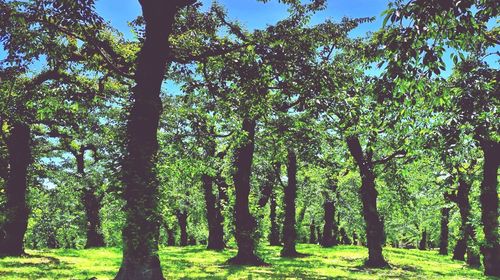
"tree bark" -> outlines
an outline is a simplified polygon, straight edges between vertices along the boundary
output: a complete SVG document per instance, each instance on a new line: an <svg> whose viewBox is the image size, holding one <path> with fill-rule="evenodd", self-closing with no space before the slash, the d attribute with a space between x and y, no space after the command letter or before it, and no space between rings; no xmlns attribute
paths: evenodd
<svg viewBox="0 0 500 280"><path fill-rule="evenodd" d="M309 227L309 243L311 244L315 244L317 243L316 234L316 227L314 219L312 219L310 224Z"/></svg>
<svg viewBox="0 0 500 280"><path fill-rule="evenodd" d="M329 192L325 194L324 211L324 225L321 245L324 247L330 247L334 246L338 244L337 239L336 232L335 228L337 227L335 219L335 203L333 197L333 195L336 191L337 186L333 183L331 183Z"/></svg>
<svg viewBox="0 0 500 280"><path fill-rule="evenodd" d="M296 249L296 239L297 235L296 230L296 209L295 204L297 189L297 180L296 176L297 172L297 160L295 152L290 147L288 150L288 161L287 168L288 182L286 187L284 190L284 206L285 214L283 228L283 248L281 251L281 257L293 257L299 255Z"/></svg>
<svg viewBox="0 0 500 280"><path fill-rule="evenodd" d="M486 140L481 140L481 147L484 153L483 174L483 179L481 185L481 190L480 199L482 211L481 219L483 224L483 229L485 237L485 243L481 250L483 257L483 262L485 270L485 275L500 277L500 240L498 216L499 206L499 202L497 189L498 185L498 171L500 164L500 143Z"/></svg>
<svg viewBox="0 0 500 280"><path fill-rule="evenodd" d="M176 212L176 216L178 221L180 232L180 246L187 246L189 242L188 243L187 224L187 213L188 212L179 210Z"/></svg>
<svg viewBox="0 0 500 280"><path fill-rule="evenodd" d="M457 204L461 216L460 239L458 240L453 252L453 260L465 260L465 255L467 252L467 263L473 266L477 266L478 257L472 248L472 242L475 237L475 233L473 228L470 222L470 217L471 207L469 199L469 195L471 187L462 177L459 180L458 190L456 196L453 196L453 201Z"/></svg>
<svg viewBox="0 0 500 280"><path fill-rule="evenodd" d="M206 205L206 215L208 224L208 228L209 232L208 239L207 249L216 250L223 250L225 247L223 225L223 218L221 210L218 206L216 197L213 192L213 178L205 173L202 178L204 189L204 193Z"/></svg>
<svg viewBox="0 0 500 280"><path fill-rule="evenodd" d="M420 249L418 250L426 250L427 248L427 231L425 228L422 232L421 240L420 240L418 248Z"/></svg>
<svg viewBox="0 0 500 280"><path fill-rule="evenodd" d="M381 222L377 208L377 196L378 194L375 187L375 175L373 169L373 163L370 156L365 156L358 138L355 136L347 137L347 144L350 152L357 164L359 168L362 181L362 185L360 189L360 194L363 207L363 214L366 225L366 236L369 253L368 259L365 263L366 266L373 267L384 267L388 265L382 254L382 249L384 234L383 223Z"/></svg>
<svg viewBox="0 0 500 280"><path fill-rule="evenodd" d="M233 177L235 188L235 203L234 207L235 229L235 236L238 248L238 251L236 256L228 260L228 264L243 265L262 265L263 261L256 255L255 239L256 223L255 219L250 212L249 205L250 182L254 148L255 132L256 122L254 119L244 118L242 125L242 131L246 133L246 138L235 151L235 158L234 162L235 170Z"/></svg>
<svg viewBox="0 0 500 280"><path fill-rule="evenodd" d="M449 222L449 218L450 208L444 206L441 210L441 222L440 239L439 254L443 255L447 255L448 254L449 232L449 228L448 226Z"/></svg>
<svg viewBox="0 0 500 280"><path fill-rule="evenodd" d="M4 235L0 242L0 256L19 256L24 254L23 240L27 229L29 211L26 203L27 183L27 177L28 167L31 161L30 130L29 126L24 123L17 122L12 125L10 133L6 142L8 151L9 169L8 177L5 184L5 193L6 199L5 210L6 218L3 227Z"/></svg>
<svg viewBox="0 0 500 280"><path fill-rule="evenodd" d="M133 90L133 104L128 117L127 132L127 153L123 163L123 175L126 222L123 232L123 258L121 267L115 279L123 280L128 279L164 279L157 251L158 247L160 216L157 209L159 196L158 183L154 170L158 148L157 133L159 119L162 109L162 103L160 97L161 88L169 58L169 39L176 14L183 7L193 2L188 0L166 1L140 0L145 21L145 35L143 44L137 59L137 65L135 75L136 84Z"/></svg>
<svg viewBox="0 0 500 280"><path fill-rule="evenodd" d="M279 246L281 245L280 240L280 235L279 224L278 224L276 211L277 205L276 200L275 193L276 192L272 191L270 197L270 226L271 224L269 239L269 244L272 246Z"/></svg>
<svg viewBox="0 0 500 280"><path fill-rule="evenodd" d="M89 185L85 185L82 194L82 201L84 205L86 216L87 223L86 224L86 236L87 238L85 248L101 247L105 246L104 237L100 230L101 224L99 215L99 211L101 207L99 199L95 193L93 188ZM85 167L84 156L85 150L81 149L80 151L74 153L77 165L77 173L81 178L83 184L88 184L85 180Z"/></svg>

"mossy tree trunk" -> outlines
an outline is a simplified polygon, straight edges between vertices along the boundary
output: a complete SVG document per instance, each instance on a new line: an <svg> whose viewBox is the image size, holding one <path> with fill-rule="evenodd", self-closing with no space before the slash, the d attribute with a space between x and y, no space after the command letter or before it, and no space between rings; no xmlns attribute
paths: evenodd
<svg viewBox="0 0 500 280"><path fill-rule="evenodd" d="M164 1L146 0L139 0L145 22L145 35L143 44L137 58L135 77L136 84L133 90L133 98L131 110L129 114L126 134L127 140L126 154L123 164L123 175L126 222L123 231L123 258L121 267L115 279L123 280L128 279L135 279L150 280L164 279L158 256L158 244L160 216L158 212L158 201L159 197L158 182L154 171L158 148L157 132L162 106L160 96L161 88L169 59L169 39L176 15L181 8L194 2L189 0Z"/></svg>

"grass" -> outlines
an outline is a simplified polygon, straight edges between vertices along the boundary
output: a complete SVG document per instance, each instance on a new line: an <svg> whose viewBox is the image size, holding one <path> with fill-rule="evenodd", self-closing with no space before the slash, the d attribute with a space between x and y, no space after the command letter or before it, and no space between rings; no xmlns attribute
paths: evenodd
<svg viewBox="0 0 500 280"><path fill-rule="evenodd" d="M203 246L179 247L168 247L161 250L160 256L164 274L167 279L317 279L385 279L389 278L402 279L495 279L484 277L481 270L466 267L463 262L452 261L450 256L439 256L436 251L425 251L402 249L384 248L384 254L392 266L386 269L370 269L363 267L363 262L367 255L367 248L355 246L339 246L327 249L314 245L299 244L298 252L310 254L308 257L292 259L278 257L281 247L273 247L267 246L260 248L261 256L272 265L265 267L226 266L224 262L236 252L232 249L221 252L207 251ZM29 255L25 257L0 259L0 279L112 279L120 266L121 258L121 250L116 248L106 248L102 249L76 250L63 249L53 250L27 250Z"/></svg>

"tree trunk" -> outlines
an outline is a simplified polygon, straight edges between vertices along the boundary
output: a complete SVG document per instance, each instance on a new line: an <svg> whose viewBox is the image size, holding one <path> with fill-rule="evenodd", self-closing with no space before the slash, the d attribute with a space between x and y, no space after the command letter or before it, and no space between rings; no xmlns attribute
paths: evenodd
<svg viewBox="0 0 500 280"><path fill-rule="evenodd" d="M228 264L243 265L262 265L263 261L256 255L255 239L255 235L257 224L254 217L250 214L249 203L250 183L252 163L253 159L256 121L252 119L244 118L242 125L242 131L246 133L246 138L235 151L235 158L234 162L235 170L233 176L235 187L235 203L234 207L235 229L235 236L238 248L238 251L236 256L228 260Z"/></svg>
<svg viewBox="0 0 500 280"><path fill-rule="evenodd" d="M121 267L115 279L140 279L144 280L155 279L164 279L157 251L158 247L160 216L157 210L159 193L157 180L154 170L158 148L157 133L159 119L162 109L162 103L160 97L161 88L169 58L169 39L176 14L181 7L191 4L189 0L167 1L140 0L145 21L145 35L143 44L137 58L137 65L135 75L136 84L133 90L133 104L128 117L127 132L127 151L123 164L123 175L126 221L123 231L123 258Z"/></svg>
<svg viewBox="0 0 500 280"><path fill-rule="evenodd" d="M470 222L470 217L471 207L469 199L469 195L471 187L464 179L460 178L459 183L457 194L453 198L454 201L458 206L461 217L461 225L460 229L461 235L459 240L458 240L453 253L453 260L465 260L465 255L467 252L467 263L473 266L477 266L478 256L472 248L472 242L475 237L475 233L473 228Z"/></svg>
<svg viewBox="0 0 500 280"><path fill-rule="evenodd" d="M277 206L276 199L274 191L272 191L270 197L270 226L271 224L269 239L269 244L272 246L279 246L281 245L280 240L280 236L279 223L278 225L276 210Z"/></svg>
<svg viewBox="0 0 500 280"><path fill-rule="evenodd" d="M188 216L186 211L182 211L178 210L176 213L176 218L177 216L180 232L180 246L187 246L188 244L187 224L187 216Z"/></svg>
<svg viewBox="0 0 500 280"><path fill-rule="evenodd" d="M105 246L104 237L101 232L100 229L101 224L99 215L100 205L100 200L94 192L93 188L89 185L85 185L82 194L82 201L84 205L86 216L87 223L86 236L87 238L85 248L101 247ZM82 184L88 184L85 180L85 167L84 156L85 150L81 149L80 151L75 153L75 157L77 165L77 173L81 176Z"/></svg>
<svg viewBox="0 0 500 280"><path fill-rule="evenodd" d="M441 222L440 239L439 254L443 255L447 255L448 253L449 227L448 228L449 218L450 208L444 206L441 210Z"/></svg>
<svg viewBox="0 0 500 280"><path fill-rule="evenodd" d="M9 156L9 170L8 177L5 184L5 194L6 198L5 209L5 220L3 226L4 235L0 242L0 256L19 256L23 254L24 250L23 242L25 233L27 229L28 217L29 213L26 201L27 185L27 177L28 167L31 161L30 129L27 124L16 122L13 125L6 142Z"/></svg>
<svg viewBox="0 0 500 280"><path fill-rule="evenodd" d="M309 243L311 244L315 244L317 243L316 234L316 227L314 219L312 219L309 228L309 232L310 230L309 237Z"/></svg>
<svg viewBox="0 0 500 280"><path fill-rule="evenodd" d="M295 152L289 147L288 154L288 163L287 168L288 182L286 187L284 190L284 206L285 214L283 228L283 248L281 251L281 257L293 257L299 255L296 249L296 236L297 238L296 229L296 211L295 204L297 189L297 180L296 176L297 172L297 160Z"/></svg>
<svg viewBox="0 0 500 280"><path fill-rule="evenodd" d="M369 257L365 264L370 267L384 267L388 265L382 254L382 249L384 234L383 223L381 222L377 208L377 196L378 194L375 187L375 175L373 169L373 164L370 157L366 157L363 152L359 139L355 136L351 136L347 140L348 147L351 154L355 160L359 168L362 181L362 185L360 189L360 194L363 207L363 214L366 225L366 236L369 253Z"/></svg>
<svg viewBox="0 0 500 280"><path fill-rule="evenodd" d="M324 247L331 247L337 245L337 239L334 233L335 233L336 222L335 221L335 204L332 196L336 189L336 184L330 184L330 188L331 188L330 192L325 194L324 211L324 225L321 245Z"/></svg>
<svg viewBox="0 0 500 280"><path fill-rule="evenodd" d="M500 277L500 241L498 215L499 207L499 202L497 189L498 185L498 169L500 165L500 143L485 140L481 140L481 147L484 153L483 174L483 178L481 186L481 190L480 199L482 211L481 219L483 224L483 229L485 237L485 243L481 250L483 257L483 262L485 269L485 275Z"/></svg>
<svg viewBox="0 0 500 280"><path fill-rule="evenodd" d="M167 246L175 246L175 232L174 228L172 228L166 227L167 239Z"/></svg>
<svg viewBox="0 0 500 280"><path fill-rule="evenodd" d="M422 233L421 239L419 243L419 247L418 245L419 250L426 250L427 248L427 231L425 228Z"/></svg>
<svg viewBox="0 0 500 280"><path fill-rule="evenodd" d="M221 210L218 206L216 201L216 197L213 192L213 179L211 176L204 174L202 178L204 189L204 193L206 205L206 215L208 224L208 228L209 232L208 239L207 249L218 250L223 250L225 246L224 238L223 225L223 218Z"/></svg>

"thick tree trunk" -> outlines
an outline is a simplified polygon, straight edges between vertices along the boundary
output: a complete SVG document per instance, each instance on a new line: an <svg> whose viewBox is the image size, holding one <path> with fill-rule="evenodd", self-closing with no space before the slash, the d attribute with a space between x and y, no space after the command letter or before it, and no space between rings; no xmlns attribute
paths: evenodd
<svg viewBox="0 0 500 280"><path fill-rule="evenodd" d="M272 191L270 197L270 226L271 224L269 239L269 244L272 246L279 246L281 245L280 240L280 236L279 223L278 225L276 210L277 206L276 199L274 191Z"/></svg>
<svg viewBox="0 0 500 280"><path fill-rule="evenodd" d="M82 201L84 205L86 216L87 223L86 224L86 236L87 238L85 248L101 247L105 246L104 237L101 232L100 229L101 224L99 215L100 205L100 201L96 194L91 186L84 186L82 194ZM76 159L77 167L77 172L81 177L83 183L86 184L85 175L85 169L84 154L85 150L81 149L80 151L74 154Z"/></svg>
<svg viewBox="0 0 500 280"><path fill-rule="evenodd" d="M221 210L218 206L216 197L213 192L213 179L211 176L204 174L202 178L204 189L204 193L206 205L206 214L208 225L209 232L208 239L207 249L218 250L223 250L225 246L224 238L223 223L223 218Z"/></svg>
<svg viewBox="0 0 500 280"><path fill-rule="evenodd" d="M177 210L176 215L177 218L180 231L180 246L187 246L188 244L187 224L187 218L188 216L186 211Z"/></svg>
<svg viewBox="0 0 500 280"><path fill-rule="evenodd" d="M22 123L14 123L6 142L9 156L9 171L7 180L5 184L5 194L6 198L5 209L5 214L6 218L3 225L4 236L0 241L0 256L21 256L24 252L23 241L27 227L29 210L26 203L27 181L27 177L28 167L31 161L30 130L29 125Z"/></svg>
<svg viewBox="0 0 500 280"><path fill-rule="evenodd" d="M289 147L288 154L288 161L287 168L288 182L286 187L284 190L284 206L285 214L283 228L283 248L281 251L281 257L293 257L299 255L296 249L296 236L297 238L296 229L296 211L295 204L297 189L297 180L296 176L297 172L297 160L295 152Z"/></svg>
<svg viewBox="0 0 500 280"><path fill-rule="evenodd" d="M362 181L362 185L360 189L360 194L363 207L363 214L366 225L366 236L369 253L369 257L365 264L370 267L383 267L388 265L382 254L382 249L384 234L383 223L381 222L377 208L377 196L378 194L375 187L375 175L373 169L373 163L371 162L371 158L365 156L358 138L356 136L352 136L347 139L348 149L355 160L359 168Z"/></svg>
<svg viewBox="0 0 500 280"><path fill-rule="evenodd" d="M127 132L127 153L123 163L123 179L124 187L123 196L125 200L126 223L123 230L123 258L121 267L115 279L133 279L151 280L164 279L158 255L158 245L160 216L157 210L159 193L157 180L154 170L158 148L157 133L159 119L162 109L160 94L169 56L169 39L174 21L178 10L191 2L186 0L168 1L140 0L145 21L145 38L140 52L138 56L135 77L136 85L133 90L133 104L128 117Z"/></svg>
<svg viewBox="0 0 500 280"><path fill-rule="evenodd" d="M444 206L441 210L441 224L440 237L439 254L443 255L447 255L448 254L449 232L449 228L448 226L449 222L449 218L450 208Z"/></svg>
<svg viewBox="0 0 500 280"><path fill-rule="evenodd" d="M228 264L247 265L262 265L263 261L256 255L255 233L257 224L249 209L249 203L250 183L252 163L253 160L256 120L245 118L242 124L242 131L246 133L246 138L235 151L235 156L234 165L236 170L233 176L235 187L235 203L234 207L235 229L235 236L238 248L238 251L236 256L228 260Z"/></svg>
<svg viewBox="0 0 500 280"><path fill-rule="evenodd" d="M175 233L174 229L167 228L166 230L167 234L167 246L175 246Z"/></svg>
<svg viewBox="0 0 500 280"><path fill-rule="evenodd" d="M333 199L333 195L336 190L336 185L331 183L329 193L325 194L324 211L324 225L321 245L324 247L331 247L337 245L337 237L335 233L337 225L335 219L335 204Z"/></svg>
<svg viewBox="0 0 500 280"><path fill-rule="evenodd" d="M497 193L498 183L498 171L500 164L500 143L485 140L481 140L481 147L484 153L483 174L483 179L481 185L481 190L480 199L482 211L481 219L483 224L483 229L485 237L485 243L481 250L483 257L483 262L485 269L485 275L500 277L500 240L498 216L499 206L498 191Z"/></svg>

